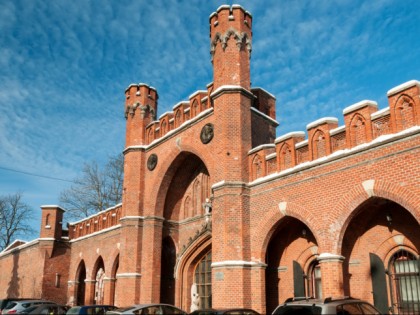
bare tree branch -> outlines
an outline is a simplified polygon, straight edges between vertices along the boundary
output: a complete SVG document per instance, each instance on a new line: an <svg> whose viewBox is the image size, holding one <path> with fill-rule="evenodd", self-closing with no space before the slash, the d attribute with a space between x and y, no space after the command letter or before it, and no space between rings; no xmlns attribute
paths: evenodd
<svg viewBox="0 0 420 315"><path fill-rule="evenodd" d="M96 162L86 163L83 168L81 177L74 180L75 184L68 189L63 191L60 195L60 203L66 210L66 214L67 218L77 220L82 219L95 213L104 210L121 202L122 196L123 174L123 155L119 155L111 158L102 170L98 166Z"/></svg>
<svg viewBox="0 0 420 315"><path fill-rule="evenodd" d="M24 236L36 232L28 223L33 214L33 210L28 205L22 201L22 197L21 193L16 193L16 194L4 196L0 196L0 251L4 249L11 244L13 240L20 236Z"/></svg>

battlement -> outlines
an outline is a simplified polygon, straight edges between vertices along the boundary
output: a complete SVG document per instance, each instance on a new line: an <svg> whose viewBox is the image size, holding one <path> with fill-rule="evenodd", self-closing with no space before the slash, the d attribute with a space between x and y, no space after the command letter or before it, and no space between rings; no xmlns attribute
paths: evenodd
<svg viewBox="0 0 420 315"><path fill-rule="evenodd" d="M122 204L119 204L115 206L102 211L90 216L90 217L69 224L69 238L70 240L85 236L108 229L118 225L121 217Z"/></svg>
<svg viewBox="0 0 420 315"><path fill-rule="evenodd" d="M138 84L133 84L129 85L125 92L125 116L127 119L129 115L133 116L138 108L143 111L147 109L151 111L154 117L157 111L158 94L156 89L148 85L143 83Z"/></svg>
<svg viewBox="0 0 420 315"><path fill-rule="evenodd" d="M420 82L413 80L393 88L387 93L389 104L388 108L378 110L378 105L375 101L364 100L347 107L343 110L344 126L338 126L338 119L333 117L325 117L308 124L306 127L308 136L305 140L305 132L292 132L281 136L276 139L274 145L262 145L249 151L248 155L250 168L250 182L269 175L283 172L303 164L331 156L340 152L345 152L362 145L367 145L372 142L379 141L381 136L396 134L416 126L420 126Z"/></svg>
<svg viewBox="0 0 420 315"><path fill-rule="evenodd" d="M202 112L212 107L212 105L209 101L212 90L212 84L208 84L207 90L200 90L189 96L189 101L184 101L180 102L173 107L173 111L162 114L158 120L153 121L146 126L146 139L145 143L149 144L155 140L165 136L169 132L176 129L189 120L190 120L197 116Z"/></svg>
<svg viewBox="0 0 420 315"><path fill-rule="evenodd" d="M213 32L231 25L234 27L236 26L237 29L241 29L245 26L250 32L252 28L252 16L249 12L245 10L239 5L235 4L231 6L227 5L223 5L219 7L216 11L211 14L209 18L210 24L210 31L212 35Z"/></svg>

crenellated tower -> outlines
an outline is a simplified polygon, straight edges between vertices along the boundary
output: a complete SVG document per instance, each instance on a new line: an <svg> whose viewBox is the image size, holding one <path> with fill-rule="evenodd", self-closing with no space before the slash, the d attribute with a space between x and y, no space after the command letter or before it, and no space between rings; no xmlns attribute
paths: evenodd
<svg viewBox="0 0 420 315"><path fill-rule="evenodd" d="M125 105L126 131L126 147L146 144L145 134L146 126L156 119L158 96L156 89L143 83L139 84L132 84L126 89L125 94L126 98Z"/></svg>
<svg viewBox="0 0 420 315"><path fill-rule="evenodd" d="M252 47L252 18L251 14L238 5L234 5L231 7L227 5L223 5L215 12L210 17L210 30L211 46L210 50L214 71L214 88L216 89L225 85L233 85L240 86L249 90L251 85L250 76L250 59Z"/></svg>
<svg viewBox="0 0 420 315"><path fill-rule="evenodd" d="M250 193L247 184L249 176L248 159L248 153L252 148L252 107L257 97L251 92L250 64L252 37L252 16L240 6L236 5L231 6L223 5L214 13L210 17L210 51L212 59L214 75L213 90L211 95L214 111L214 119L217 123L214 127L214 136L213 143L218 162L215 166L212 174L212 181L219 184L213 185L212 212L212 222L217 222L213 227L213 235L219 236L212 243L212 262L217 266L214 272L223 275L223 279L213 282L213 307L236 306L235 297L225 293L229 292L230 287L238 288L237 294L244 297L246 292L252 292L251 283L242 279L251 278L248 263L251 259L250 244L246 231L249 227L249 197ZM233 270L229 264L230 261L244 262L243 266L237 266Z"/></svg>

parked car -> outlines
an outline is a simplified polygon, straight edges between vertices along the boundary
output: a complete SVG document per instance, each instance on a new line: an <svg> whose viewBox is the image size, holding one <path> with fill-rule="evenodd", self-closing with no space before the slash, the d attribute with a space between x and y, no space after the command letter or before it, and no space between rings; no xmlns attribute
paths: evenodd
<svg viewBox="0 0 420 315"><path fill-rule="evenodd" d="M37 306L43 304L54 304L53 302L44 300L37 300L33 299L35 300L16 300L10 301L2 311L2 314L18 314L20 313L29 307L33 306Z"/></svg>
<svg viewBox="0 0 420 315"><path fill-rule="evenodd" d="M8 303L13 301L28 300L32 300L29 298L7 298L5 299L0 299L0 314L2 314L2 310L6 307Z"/></svg>
<svg viewBox="0 0 420 315"><path fill-rule="evenodd" d="M228 309L205 309L193 311L190 315L259 315L259 313L252 309L242 308L232 308Z"/></svg>
<svg viewBox="0 0 420 315"><path fill-rule="evenodd" d="M327 298L323 300L311 298L291 298L286 300L284 304L280 305L274 310L273 315L310 315L314 314L318 315L331 314L341 315L364 314L381 314L373 305L365 301L349 297L342 298Z"/></svg>
<svg viewBox="0 0 420 315"><path fill-rule="evenodd" d="M186 315L188 313L172 305L166 304L142 304L140 305L135 305L124 308L120 308L112 311L109 311L105 314L110 315L130 314L141 315L160 314L158 315L173 314Z"/></svg>
<svg viewBox="0 0 420 315"><path fill-rule="evenodd" d="M44 315L42 314L49 315L65 315L69 307L68 307L64 305L60 305L53 303L55 304L48 304L36 305L29 307L22 311L17 314L37 314Z"/></svg>
<svg viewBox="0 0 420 315"><path fill-rule="evenodd" d="M77 315L102 315L109 311L116 309L116 307L112 305L87 305L83 306L75 306L69 309L66 314Z"/></svg>

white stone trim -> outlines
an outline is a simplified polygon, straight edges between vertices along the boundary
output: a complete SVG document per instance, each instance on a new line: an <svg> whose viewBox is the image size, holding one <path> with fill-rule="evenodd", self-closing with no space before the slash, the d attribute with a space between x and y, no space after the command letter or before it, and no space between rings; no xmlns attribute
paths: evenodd
<svg viewBox="0 0 420 315"><path fill-rule="evenodd" d="M139 273L118 273L117 275L116 273L116 278L140 278L141 276L141 274Z"/></svg>
<svg viewBox="0 0 420 315"><path fill-rule="evenodd" d="M334 129L331 129L330 131L330 135L334 135L339 133L345 131L345 126L343 125L344 126L340 126Z"/></svg>
<svg viewBox="0 0 420 315"><path fill-rule="evenodd" d="M420 88L420 82L416 80L411 80L406 82L391 89L387 92L387 96L390 96L400 92L414 86L418 86L416 87Z"/></svg>
<svg viewBox="0 0 420 315"><path fill-rule="evenodd" d="M388 107L386 108L385 108L381 110L375 112L371 114L371 120L373 120L381 117L390 114L390 108Z"/></svg>
<svg viewBox="0 0 420 315"><path fill-rule="evenodd" d="M249 151L248 150L248 155L249 155L256 152L261 150L264 149L275 148L275 145L273 144L263 144L261 145L260 145L254 148Z"/></svg>
<svg viewBox="0 0 420 315"><path fill-rule="evenodd" d="M321 118L311 123L310 123L306 126L307 130L311 129L322 124L329 123L338 123L338 119L334 117L323 117L325 118Z"/></svg>
<svg viewBox="0 0 420 315"><path fill-rule="evenodd" d="M217 262L213 262L211 265L212 268L223 268L242 267L264 267L268 266L264 263L260 262L247 261L239 260L227 260L225 261Z"/></svg>
<svg viewBox="0 0 420 315"><path fill-rule="evenodd" d="M295 148L297 149L302 147L306 145L308 145L308 139L307 139L305 140L304 140L295 144Z"/></svg>
<svg viewBox="0 0 420 315"><path fill-rule="evenodd" d="M261 90L270 96L274 99L276 100L276 97L272 94L266 90L260 87L253 87L252 86L251 91L254 90Z"/></svg>
<svg viewBox="0 0 420 315"><path fill-rule="evenodd" d="M362 185L364 189L368 195L370 197L375 196L374 190L375 180L371 179L372 180L367 180L362 183Z"/></svg>
<svg viewBox="0 0 420 315"><path fill-rule="evenodd" d="M407 136L415 135L420 133L420 126L414 126L408 129L407 129L395 134L391 134L383 135L379 137L368 143L364 143L352 148L339 150L331 154L312 161L305 162L297 165L291 168L262 177L255 180L247 184L250 186L258 185L264 183L298 172L329 162L333 161L338 159L347 157L353 154L365 151L380 145L390 143L390 142L405 138ZM296 148L302 147L308 143L308 139L295 145Z"/></svg>
<svg viewBox="0 0 420 315"><path fill-rule="evenodd" d="M263 113L257 109L253 107L251 107L251 111L252 111L266 119L270 121L277 126L280 124L274 119L267 115Z"/></svg>
<svg viewBox="0 0 420 315"><path fill-rule="evenodd" d="M280 202L278 206L279 206L279 209L281 213L285 216L287 215L286 208L287 210L287 202Z"/></svg>
<svg viewBox="0 0 420 315"><path fill-rule="evenodd" d="M364 107L369 106L371 106L377 108L378 106L377 102L369 100L363 100L347 107L343 110L343 115L345 115L352 112Z"/></svg>
<svg viewBox="0 0 420 315"><path fill-rule="evenodd" d="M197 90L197 91L190 95L189 98L190 99L194 98L195 96L201 93L207 93L207 91L205 90Z"/></svg>
<svg viewBox="0 0 420 315"><path fill-rule="evenodd" d="M117 208L123 205L120 203L116 205L108 208L106 209L91 215L88 217L82 219L78 221L68 223L70 224L68 225L74 225L90 219L101 214L105 213L109 211Z"/></svg>
<svg viewBox="0 0 420 315"><path fill-rule="evenodd" d="M272 153L266 156L266 161L270 160L271 159L276 157L277 155L277 153L275 152L273 153Z"/></svg>
<svg viewBox="0 0 420 315"><path fill-rule="evenodd" d="M277 138L276 138L274 143L276 144L290 138L297 137L305 137L305 132L301 131L296 131L294 132L290 132Z"/></svg>
<svg viewBox="0 0 420 315"><path fill-rule="evenodd" d="M318 255L317 259L320 263L323 262L340 262L344 261L345 257L340 255L328 253L320 253L322 254Z"/></svg>

